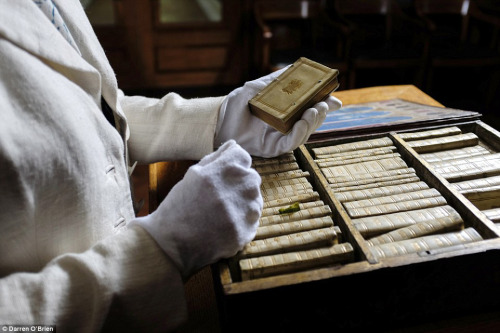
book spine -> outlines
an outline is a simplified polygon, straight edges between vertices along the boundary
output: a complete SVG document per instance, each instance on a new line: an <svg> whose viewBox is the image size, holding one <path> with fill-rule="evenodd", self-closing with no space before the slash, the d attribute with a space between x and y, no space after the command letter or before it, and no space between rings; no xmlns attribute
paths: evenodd
<svg viewBox="0 0 500 333"><path fill-rule="evenodd" d="M308 190L312 191L312 186L311 184L307 182L308 183L302 183L271 188L261 188L261 192L263 196L267 196L286 195L294 195L294 194L303 192L304 190Z"/></svg>
<svg viewBox="0 0 500 333"><path fill-rule="evenodd" d="M284 197L283 193L267 194L262 193L263 201L265 202L279 200L279 199ZM308 188L306 189L297 189L293 192L289 192L288 191L287 196L297 196L306 195L314 192L312 188Z"/></svg>
<svg viewBox="0 0 500 333"><path fill-rule="evenodd" d="M321 168L340 166L344 165L361 163L362 162L379 160L386 159L390 159L400 157L400 153L392 153L388 154L380 155L375 155L362 157L351 159L338 160L332 161L333 160L327 161L318 160L317 165Z"/></svg>
<svg viewBox="0 0 500 333"><path fill-rule="evenodd" d="M408 168L406 169L401 169L378 172L370 174L358 174L349 179L345 177L341 179L334 177L328 176L327 179L330 184L331 188L341 188L350 186L354 186L373 183L377 183L406 178L412 177L416 177L415 170L412 168Z"/></svg>
<svg viewBox="0 0 500 333"><path fill-rule="evenodd" d="M340 182L351 181L351 180L369 177L373 174L394 170L402 169L406 169L409 167L402 158L391 158L390 159L386 159L370 161L353 164L344 165L333 167L327 167L321 169L327 178L335 179Z"/></svg>
<svg viewBox="0 0 500 333"><path fill-rule="evenodd" d="M318 148L314 148L313 152L316 158L321 158L322 155L326 155L340 153L350 151L362 150L367 149L385 147L392 146L393 144L392 140L388 137L374 139L361 141L342 144L337 145Z"/></svg>
<svg viewBox="0 0 500 333"><path fill-rule="evenodd" d="M323 206L315 207L305 210L303 210L287 214L276 215L261 217L260 220L260 226L263 226L282 223L302 220L320 217L331 215L331 210L329 206L325 205Z"/></svg>
<svg viewBox="0 0 500 333"><path fill-rule="evenodd" d="M379 198L377 197L389 196L423 190L429 189L429 187L426 183L421 181L409 183L404 183L396 185L385 186L381 185L373 188L356 190L341 192L337 192L334 194L337 200L342 203L346 202L355 201Z"/></svg>
<svg viewBox="0 0 500 333"><path fill-rule="evenodd" d="M439 197L442 195L435 189L428 189L413 191L400 192L396 194L374 197L370 197L366 199L343 203L346 209L356 209L369 206L379 206L387 204L391 204L406 201L410 201L429 198L435 197Z"/></svg>
<svg viewBox="0 0 500 333"><path fill-rule="evenodd" d="M495 223L500 223L500 208L493 208L491 209L483 210L482 213L485 214L488 219Z"/></svg>
<svg viewBox="0 0 500 333"><path fill-rule="evenodd" d="M427 139L437 138L446 136L457 135L461 134L462 132L458 127L454 126L445 128L432 130L416 132L404 133L398 133L399 136L406 141L420 140Z"/></svg>
<svg viewBox="0 0 500 333"><path fill-rule="evenodd" d="M291 163L275 164L271 164L259 166L255 167L255 169L261 176L263 175L280 173L290 171L298 170L300 169L297 163L293 162Z"/></svg>
<svg viewBox="0 0 500 333"><path fill-rule="evenodd" d="M434 250L438 249L480 241L483 239L475 229L471 228L467 228L462 231L436 235L431 235L408 240L398 241L399 242L388 243L370 247L371 252L378 258L384 258Z"/></svg>
<svg viewBox="0 0 500 333"><path fill-rule="evenodd" d="M390 154L396 152L396 147L391 145L386 147L367 149L337 153L323 155L317 156L316 162L323 161L323 162L330 161L335 161L355 159L357 158L364 157L382 155Z"/></svg>
<svg viewBox="0 0 500 333"><path fill-rule="evenodd" d="M456 215L452 215L450 216L421 222L386 233L376 237L371 238L367 242L369 246L373 246L388 243L411 239L433 234L448 232L463 229L464 223L461 217Z"/></svg>
<svg viewBox="0 0 500 333"><path fill-rule="evenodd" d="M441 151L430 153L425 153L419 154L423 159L432 164L441 161L460 159L465 157L486 155L490 153L487 149L481 146L477 145L475 146L467 147L456 149Z"/></svg>
<svg viewBox="0 0 500 333"><path fill-rule="evenodd" d="M301 177L299 178L286 179L278 180L272 180L266 181L261 183L261 189L264 189L277 188L285 186L301 184L306 184L310 182L305 177Z"/></svg>
<svg viewBox="0 0 500 333"><path fill-rule="evenodd" d="M479 162L479 163L492 160L500 160L500 153L495 153L497 154L490 154L486 155L474 156L473 157L469 156L458 159L444 161L433 163L433 167L436 168L441 168L454 166L458 166L464 164L470 164Z"/></svg>
<svg viewBox="0 0 500 333"><path fill-rule="evenodd" d="M477 145L479 141L478 137L473 133L467 133L458 135L439 138L423 140L419 140L413 141L408 142L409 146L413 148L417 153L425 153L443 150L460 148Z"/></svg>
<svg viewBox="0 0 500 333"><path fill-rule="evenodd" d="M484 178L500 174L500 160L486 160L488 161L477 162L441 168L436 168L436 172L440 174L447 180L450 182L454 182L468 180L476 178Z"/></svg>
<svg viewBox="0 0 500 333"><path fill-rule="evenodd" d="M290 222L271 225L263 226L258 227L256 233L254 240L262 239L279 236L300 232L317 229L325 228L333 226L333 221L331 216L324 216L322 217Z"/></svg>
<svg viewBox="0 0 500 333"><path fill-rule="evenodd" d="M290 170L292 171L281 172L266 174L260 174L262 181L262 182L266 182L275 180L282 180L296 178L308 177L310 176L309 172L300 170Z"/></svg>
<svg viewBox="0 0 500 333"><path fill-rule="evenodd" d="M492 176L494 177L489 177L469 180L453 183L450 185L454 188L460 192L467 192L472 191L479 190L483 188L488 188L495 187L500 185L500 176Z"/></svg>
<svg viewBox="0 0 500 333"><path fill-rule="evenodd" d="M406 174L408 175L403 175L384 178L379 178L375 180L367 180L359 182L354 182L351 184L342 184L343 186L339 187L335 184L329 184L333 192L338 193L348 192L355 191L368 190L381 187L385 187L394 186L413 183L421 181L415 174Z"/></svg>
<svg viewBox="0 0 500 333"><path fill-rule="evenodd" d="M325 205L323 201L319 200L315 201L303 203L299 203L299 210L308 210L308 209ZM279 215L279 209L288 206L287 204L286 206L276 207L266 208L262 210L261 218L262 217L275 215Z"/></svg>
<svg viewBox="0 0 500 333"><path fill-rule="evenodd" d="M282 197L277 199L266 201L264 201L264 209L272 208L273 207L282 207L297 202L305 203L306 202L315 201L319 200L319 193L314 191L313 192L309 192L302 194L294 195L287 197Z"/></svg>
<svg viewBox="0 0 500 333"><path fill-rule="evenodd" d="M370 206L351 209L347 209L348 214L354 219L379 215L382 215L406 211L410 211L429 208L446 205L447 203L443 196L435 197L421 199L417 199L412 201L406 201L387 204L375 206Z"/></svg>
<svg viewBox="0 0 500 333"><path fill-rule="evenodd" d="M352 220L354 226L360 233L363 237L368 238L392 231L396 229L409 226L420 222L438 219L444 217L456 215L459 217L461 216L450 206L438 206L440 207L435 207L417 210L407 211L377 216L365 217Z"/></svg>
<svg viewBox="0 0 500 333"><path fill-rule="evenodd" d="M239 263L242 276L242 280L246 280L268 276L272 275L298 271L315 267L326 264L330 265L354 260L354 249L350 243L343 243L333 245L329 247L323 247L315 249L265 256L254 258L240 260Z"/></svg>
<svg viewBox="0 0 500 333"><path fill-rule="evenodd" d="M296 162L296 158L292 152L291 152L280 155L279 157L268 158L252 157L252 167L256 167L261 166L275 164L286 164L294 162Z"/></svg>
<svg viewBox="0 0 500 333"><path fill-rule="evenodd" d="M255 240L248 243L238 255L239 258L249 258L287 252L304 250L319 247L331 245L335 242L337 236L333 227L328 228L318 229L281 236L259 240Z"/></svg>

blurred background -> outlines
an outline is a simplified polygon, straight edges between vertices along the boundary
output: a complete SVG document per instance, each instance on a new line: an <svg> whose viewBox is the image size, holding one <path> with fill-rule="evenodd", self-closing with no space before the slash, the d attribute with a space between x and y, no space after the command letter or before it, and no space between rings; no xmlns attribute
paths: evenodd
<svg viewBox="0 0 500 333"><path fill-rule="evenodd" d="M89 17L116 72L120 86L128 93L138 93L150 96L162 96L165 92L174 91L188 97L211 96L225 94L247 81L263 75L305 56L340 70L341 76L341 90L380 85L413 84L446 106L480 112L488 119L493 118L500 104L498 96L500 73L500 3L493 0L235 0L86 0Z"/></svg>

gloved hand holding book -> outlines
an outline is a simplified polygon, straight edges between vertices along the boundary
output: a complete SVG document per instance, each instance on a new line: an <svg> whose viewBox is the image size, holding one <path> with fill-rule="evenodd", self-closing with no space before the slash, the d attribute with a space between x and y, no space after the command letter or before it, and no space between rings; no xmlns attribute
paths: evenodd
<svg viewBox="0 0 500 333"><path fill-rule="evenodd" d="M325 100L316 104L304 112L301 119L297 121L289 133L283 134L252 114L249 108L248 103L254 96L288 68L288 67L247 83L231 92L222 103L215 140L216 147L232 138L253 156L272 157L291 151L307 141L309 137L323 122L328 112L339 109L342 105L341 101L332 96L328 96Z"/></svg>

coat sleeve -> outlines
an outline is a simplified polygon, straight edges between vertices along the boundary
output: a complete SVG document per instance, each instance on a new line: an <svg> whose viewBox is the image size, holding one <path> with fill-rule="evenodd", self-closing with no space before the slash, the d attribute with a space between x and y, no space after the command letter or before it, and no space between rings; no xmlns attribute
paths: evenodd
<svg viewBox="0 0 500 333"><path fill-rule="evenodd" d="M0 279L0 325L56 325L56 329L61 332L94 332L103 330L120 332L131 331L139 332L170 331L185 321L187 313L182 278L172 262L161 250L147 233L139 227L134 227L102 241L84 253L63 255L54 259L40 273L16 273Z"/></svg>
<svg viewBox="0 0 500 333"><path fill-rule="evenodd" d="M214 150L214 138L220 106L224 97L214 97L185 99L175 93L170 93L159 99L137 96L125 96L120 92L119 103L126 117L130 132L128 144L131 160L143 163L171 160L198 160Z"/></svg>

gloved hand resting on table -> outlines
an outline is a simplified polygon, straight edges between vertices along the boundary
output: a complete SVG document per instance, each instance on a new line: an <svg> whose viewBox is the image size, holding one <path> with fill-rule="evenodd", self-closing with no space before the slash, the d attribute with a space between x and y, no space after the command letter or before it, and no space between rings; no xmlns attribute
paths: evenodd
<svg viewBox="0 0 500 333"><path fill-rule="evenodd" d="M291 151L307 141L309 137L323 122L326 116L327 112L339 109L342 105L341 101L332 96L308 109L304 113L301 120L297 121L289 133L284 134L276 130L258 118L251 114L247 102L283 72L286 68L252 81L246 82L243 87L233 90L223 101L220 112L215 140L216 147L232 138L253 156L272 157Z"/></svg>
<svg viewBox="0 0 500 333"><path fill-rule="evenodd" d="M222 258L233 256L254 238L263 205L260 189L261 179L257 172L251 168L251 156L234 141L230 140L213 153L204 157L199 163L189 168L182 180L174 186L155 212L147 216L134 219L129 225L138 225L146 229L170 258L175 262L185 279L204 266L213 263Z"/></svg>

